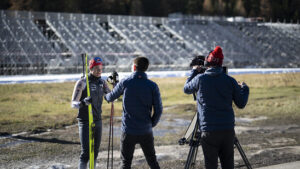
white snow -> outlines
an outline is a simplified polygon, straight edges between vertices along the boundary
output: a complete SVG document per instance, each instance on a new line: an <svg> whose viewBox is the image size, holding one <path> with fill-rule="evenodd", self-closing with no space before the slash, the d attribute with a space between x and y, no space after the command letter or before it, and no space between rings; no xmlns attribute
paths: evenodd
<svg viewBox="0 0 300 169"><path fill-rule="evenodd" d="M82 74L60 74L56 75L52 74L48 74L46 75L27 75L5 76L0 76L0 84L5 84L26 83L55 83L71 81L76 81L81 78ZM244 69L228 69L228 75L247 74L262 74L283 73L291 73L300 72L300 68L248 68ZM180 77L187 77L190 73L190 71L152 71L148 72L147 73L148 77L151 78ZM130 72L120 72L119 74L119 78L121 79L130 75L132 73ZM102 76L105 79L111 74L109 73L103 73Z"/></svg>

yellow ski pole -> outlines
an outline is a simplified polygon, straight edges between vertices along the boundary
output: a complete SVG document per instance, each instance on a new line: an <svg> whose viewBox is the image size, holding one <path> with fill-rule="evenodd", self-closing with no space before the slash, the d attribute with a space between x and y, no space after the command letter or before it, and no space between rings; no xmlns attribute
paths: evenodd
<svg viewBox="0 0 300 169"><path fill-rule="evenodd" d="M88 105L89 119L89 159L90 169L94 169L94 134L95 124L93 120L92 105L90 104ZM87 55L85 52L85 57L86 75L87 94L87 97L90 97L89 80L88 79L88 68L87 59Z"/></svg>

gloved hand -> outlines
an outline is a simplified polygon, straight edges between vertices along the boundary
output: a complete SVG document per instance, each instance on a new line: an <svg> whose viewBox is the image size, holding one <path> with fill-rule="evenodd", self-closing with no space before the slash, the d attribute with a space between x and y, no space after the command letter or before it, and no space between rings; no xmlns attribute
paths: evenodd
<svg viewBox="0 0 300 169"><path fill-rule="evenodd" d="M108 104L109 102L106 97L106 95L104 95L104 100L108 101L107 102Z"/></svg>
<svg viewBox="0 0 300 169"><path fill-rule="evenodd" d="M202 73L204 73L206 69L204 66L200 65L196 65L192 67L193 70L197 70L197 74Z"/></svg>
<svg viewBox="0 0 300 169"><path fill-rule="evenodd" d="M117 72L115 70L114 73L113 71L109 77L108 75L107 81L108 83L113 84L117 84L119 81L119 77Z"/></svg>
<svg viewBox="0 0 300 169"><path fill-rule="evenodd" d="M238 80L238 83L240 86L242 88L248 85L244 82L239 82Z"/></svg>
<svg viewBox="0 0 300 169"><path fill-rule="evenodd" d="M81 101L81 103L82 105L87 106L92 103L92 97L90 96L85 98Z"/></svg>

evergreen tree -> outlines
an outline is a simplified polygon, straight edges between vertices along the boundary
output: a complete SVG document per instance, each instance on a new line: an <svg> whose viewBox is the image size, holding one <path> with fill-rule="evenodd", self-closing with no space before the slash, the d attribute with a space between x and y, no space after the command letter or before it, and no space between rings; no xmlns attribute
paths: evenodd
<svg viewBox="0 0 300 169"><path fill-rule="evenodd" d="M219 15L223 13L221 12L219 7L220 3L219 5L219 0L211 0L212 10L212 11L214 15Z"/></svg>
<svg viewBox="0 0 300 169"><path fill-rule="evenodd" d="M163 12L160 10L162 10L160 4L161 6L161 0L142 0L141 3L142 1L143 10L145 15L148 16L161 16Z"/></svg>
<svg viewBox="0 0 300 169"><path fill-rule="evenodd" d="M140 0L130 0L129 6L130 6L128 14L130 15L141 16L143 15L142 4Z"/></svg>
<svg viewBox="0 0 300 169"><path fill-rule="evenodd" d="M198 14L202 13L203 9L203 6L204 0L188 0L187 9L187 13L190 14Z"/></svg>
<svg viewBox="0 0 300 169"><path fill-rule="evenodd" d="M188 1L186 0L167 0L166 2L168 3L169 9L169 14L174 13L180 13L185 14L186 12L186 8Z"/></svg>
<svg viewBox="0 0 300 169"><path fill-rule="evenodd" d="M235 13L234 9L235 11L236 2L238 1L234 0L223 0L223 1L225 4L225 15L228 16L233 16Z"/></svg>
<svg viewBox="0 0 300 169"><path fill-rule="evenodd" d="M249 17L252 10L252 0L242 0L243 6L245 10L246 13L246 17Z"/></svg>
<svg viewBox="0 0 300 169"><path fill-rule="evenodd" d="M251 12L253 12L253 16L257 16L255 17L260 16L261 8L261 1L259 0L252 0L252 7L253 11Z"/></svg>
<svg viewBox="0 0 300 169"><path fill-rule="evenodd" d="M12 4L11 5L10 0L1 0L0 3L0 9L6 9L10 8Z"/></svg>
<svg viewBox="0 0 300 169"><path fill-rule="evenodd" d="M238 3L241 3L244 8L246 17L253 16L257 17L261 16L268 20L270 18L274 21L280 20L281 21L285 20L288 22L292 21L295 22L300 19L300 0L0 0L0 9L21 10L33 11L62 12L104 14L130 15L149 16L167 16L172 13L193 14L216 15L220 15L233 16L238 13L241 13L241 9L236 8Z"/></svg>

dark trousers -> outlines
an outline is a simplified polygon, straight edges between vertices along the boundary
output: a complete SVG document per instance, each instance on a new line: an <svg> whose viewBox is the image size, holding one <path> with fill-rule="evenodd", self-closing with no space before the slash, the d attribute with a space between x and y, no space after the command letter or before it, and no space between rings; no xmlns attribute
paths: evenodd
<svg viewBox="0 0 300 169"><path fill-rule="evenodd" d="M87 164L89 160L89 122L87 121L80 121L78 122L79 130L79 134L81 145L81 150L80 159L78 167L80 169L85 169L87 168ZM95 127L94 146L94 164L96 167L96 161L98 154L101 140L102 130L102 122L101 120L99 121L95 121Z"/></svg>
<svg viewBox="0 0 300 169"><path fill-rule="evenodd" d="M151 169L160 169L159 165L156 158L154 146L154 140L153 133L151 133L144 135L133 135L127 134L123 132L121 138L121 161L122 163L120 168L123 169L130 169L136 144L139 143L142 149L145 156L147 162Z"/></svg>
<svg viewBox="0 0 300 169"><path fill-rule="evenodd" d="M206 169L217 169L218 165L218 157L219 157L221 164L222 169L233 169L234 167L234 140L235 134L234 130L228 130L224 131L203 132L202 131L201 138L201 142L204 156L205 164Z"/></svg>

